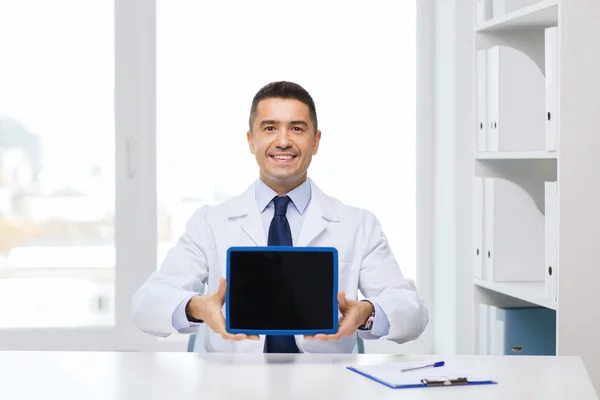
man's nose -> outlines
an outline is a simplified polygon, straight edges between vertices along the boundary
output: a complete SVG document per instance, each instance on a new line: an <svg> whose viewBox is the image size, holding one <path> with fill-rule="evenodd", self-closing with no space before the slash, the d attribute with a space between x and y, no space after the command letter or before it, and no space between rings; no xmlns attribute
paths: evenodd
<svg viewBox="0 0 600 400"><path fill-rule="evenodd" d="M288 129L281 129L278 133L278 135L276 141L276 146L280 148L286 148L291 146L291 142L290 133Z"/></svg>

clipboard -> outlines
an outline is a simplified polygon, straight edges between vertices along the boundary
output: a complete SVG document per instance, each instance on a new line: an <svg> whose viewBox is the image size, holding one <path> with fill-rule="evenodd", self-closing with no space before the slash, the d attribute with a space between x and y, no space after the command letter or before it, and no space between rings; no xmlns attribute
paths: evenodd
<svg viewBox="0 0 600 400"><path fill-rule="evenodd" d="M413 363L401 363L361 366L351 366L345 367L349 370L383 385L393 389L427 388L434 387L444 387L497 384L498 383L490 379L485 379L471 374L453 370L445 366L443 362L439 362L439 367L434 367L424 366Z"/></svg>

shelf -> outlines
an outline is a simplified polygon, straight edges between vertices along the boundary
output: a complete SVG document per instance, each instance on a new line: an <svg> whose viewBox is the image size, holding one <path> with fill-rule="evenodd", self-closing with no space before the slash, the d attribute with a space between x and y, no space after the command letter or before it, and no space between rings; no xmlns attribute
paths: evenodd
<svg viewBox="0 0 600 400"><path fill-rule="evenodd" d="M479 177L501 178L510 180L527 186L534 182L539 183L543 194L543 181L557 181L557 156L556 152L539 151L535 152L481 152L476 154L475 159L475 175Z"/></svg>
<svg viewBox="0 0 600 400"><path fill-rule="evenodd" d="M545 282L491 282L475 278L474 283L476 286L520 300L525 302L555 310L557 309L556 302L547 299L545 295Z"/></svg>
<svg viewBox="0 0 600 400"><path fill-rule="evenodd" d="M537 3L506 14L500 17L491 19L480 24L475 27L475 32L486 32L501 31L513 29L520 29L524 30L533 29L543 29L558 25L558 5L556 0L544 0Z"/></svg>
<svg viewBox="0 0 600 400"><path fill-rule="evenodd" d="M548 160L557 159L557 152L539 151L532 151L530 152L477 152L475 158L478 160Z"/></svg>

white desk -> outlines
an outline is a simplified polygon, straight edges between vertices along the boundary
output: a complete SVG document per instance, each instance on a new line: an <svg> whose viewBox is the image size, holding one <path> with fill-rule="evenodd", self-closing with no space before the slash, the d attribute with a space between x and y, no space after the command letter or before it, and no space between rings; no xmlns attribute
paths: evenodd
<svg viewBox="0 0 600 400"><path fill-rule="evenodd" d="M407 361L432 361L441 358L436 356L348 355L339 356L327 355L204 355L192 353L48 352L5 352L0 352L0 399L71 400L101 399L106 400L136 400L165 399L171 400L204 399L266 399L273 400L362 399L374 400L397 399L508 399L513 400L560 399L579 400L598 399L580 358L564 357L551 358L517 357L457 356L444 359L447 364L480 372L499 382L499 385L393 390L345 369L348 364L372 364Z"/></svg>

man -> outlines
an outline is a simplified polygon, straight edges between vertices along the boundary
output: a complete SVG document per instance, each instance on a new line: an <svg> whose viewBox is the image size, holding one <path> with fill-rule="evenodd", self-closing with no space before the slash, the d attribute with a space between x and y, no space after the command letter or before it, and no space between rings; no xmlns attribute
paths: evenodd
<svg viewBox="0 0 600 400"><path fill-rule="evenodd" d="M138 327L148 333L163 337L176 333L196 333L208 326L204 345L208 352L262 352L287 353L301 352L350 353L354 349L355 331L364 339L386 338L401 343L417 338L424 330L428 322L428 312L412 281L404 278L388 244L379 222L371 212L345 205L338 200L324 194L306 175L313 155L317 154L321 137L314 103L309 93L300 86L289 82L274 82L263 87L254 97L251 108L247 141L260 169L260 178L242 194L219 205L201 207L189 220L185 232L167 255L159 271L154 272L133 297L133 318ZM337 334L315 336L263 337L227 333L223 310L226 288L226 252L230 246L263 246L268 245L321 246L336 247L339 257L339 310L342 317ZM365 301L357 301L358 289L364 295ZM207 294L198 294L207 283Z"/></svg>

